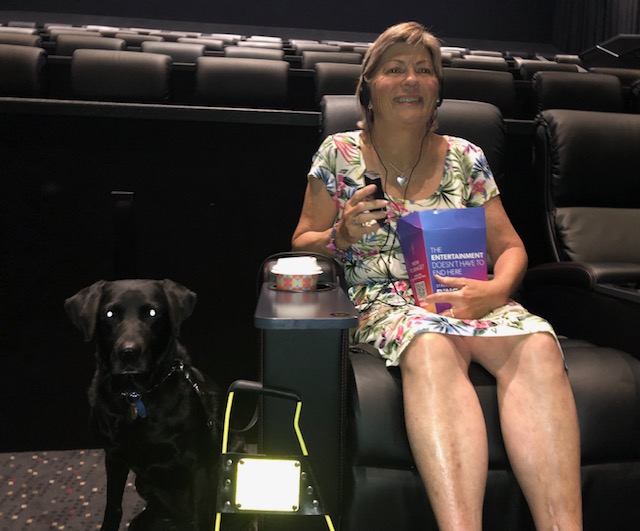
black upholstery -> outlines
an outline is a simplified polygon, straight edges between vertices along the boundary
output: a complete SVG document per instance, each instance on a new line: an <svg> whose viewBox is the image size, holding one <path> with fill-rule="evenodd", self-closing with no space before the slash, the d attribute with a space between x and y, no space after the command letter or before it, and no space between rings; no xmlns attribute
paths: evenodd
<svg viewBox="0 0 640 531"><path fill-rule="evenodd" d="M173 62L191 63L195 63L196 59L205 54L205 44L182 43L171 41L145 41L141 43L141 50L144 52L165 54L171 57Z"/></svg>
<svg viewBox="0 0 640 531"><path fill-rule="evenodd" d="M568 109L611 112L622 112L624 108L621 83L617 77L606 74L587 74L572 72L548 71L539 71L534 74L532 81L533 88L536 94L538 111L549 109Z"/></svg>
<svg viewBox="0 0 640 531"><path fill-rule="evenodd" d="M437 121L438 125L437 131L442 134L450 134L463 137L480 146L484 151L490 166L497 181L501 181L504 173L504 164L503 157L505 132L503 119L499 109L493 105L482 102L445 99L438 109ZM360 110L355 96L337 95L323 96L321 103L322 120L321 129L322 138L337 132L357 129L357 122L360 118Z"/></svg>
<svg viewBox="0 0 640 531"><path fill-rule="evenodd" d="M575 54L554 54L554 60L559 63L568 63L583 66L582 61L579 55Z"/></svg>
<svg viewBox="0 0 640 531"><path fill-rule="evenodd" d="M143 42L150 41L158 41L156 42L164 41L163 37L157 35L143 34L127 32L119 32L114 35L115 38L124 39L127 45L127 48L132 49L139 49Z"/></svg>
<svg viewBox="0 0 640 531"><path fill-rule="evenodd" d="M614 75L619 78L623 87L628 87L635 81L640 79L640 69L611 67L592 67L588 69L590 73L594 73Z"/></svg>
<svg viewBox="0 0 640 531"><path fill-rule="evenodd" d="M455 68L476 69L490 70L507 72L509 70L509 66L506 60L501 57L479 56L472 56L468 55L463 57L453 57L451 61L451 67Z"/></svg>
<svg viewBox="0 0 640 531"><path fill-rule="evenodd" d="M510 117L514 116L516 96L513 76L509 72L467 68L445 68L443 70L444 75L443 92L444 99L453 99L481 101L492 104L499 108L504 117Z"/></svg>
<svg viewBox="0 0 640 531"><path fill-rule="evenodd" d="M316 100L319 103L323 95L351 95L355 93L358 82L362 72L362 66L360 64L325 62L320 62L315 64L315 78Z"/></svg>
<svg viewBox="0 0 640 531"><path fill-rule="evenodd" d="M12 44L16 45L37 46L42 46L42 39L40 35L26 33L14 32L6 32L0 31L0 44Z"/></svg>
<svg viewBox="0 0 640 531"><path fill-rule="evenodd" d="M227 45L234 45L242 39L242 35L237 34L223 33L212 33L208 34L203 34L202 37L209 39L209 38L221 40Z"/></svg>
<svg viewBox="0 0 640 531"><path fill-rule="evenodd" d="M237 41L236 46L247 47L263 48L272 49L282 49L282 42L278 41L271 41L249 40L243 41Z"/></svg>
<svg viewBox="0 0 640 531"><path fill-rule="evenodd" d="M347 442L351 469L347 476L341 531L405 531L437 529L425 492L414 466L404 426L400 375L398 369L386 369L384 361L355 347L350 354L351 370L349 389ZM640 508L635 501L640 494L640 424L637 413L640 402L640 362L619 350L598 347L582 341L561 339L577 405L581 434L585 529L631 530L640 517ZM483 529L495 531L534 530L527 505L508 463L500 431L495 383L492 377L478 365L472 365L470 375L478 394L486 421L489 445L489 474L485 499ZM371 507L385 507L375 512Z"/></svg>
<svg viewBox="0 0 640 531"><path fill-rule="evenodd" d="M88 49L99 49L124 50L126 46L126 42L122 39L90 35L68 34L61 34L57 39L55 45L55 51L56 55L68 56L72 56L74 51L81 48Z"/></svg>
<svg viewBox="0 0 640 531"><path fill-rule="evenodd" d="M635 176L640 165L640 116L614 113L606 114L585 111L551 110L542 112L539 118L536 151L537 170L544 196L549 236L553 238L552 249L555 260L581 262L634 262L640 264L640 204L640 181Z"/></svg>
<svg viewBox="0 0 640 531"><path fill-rule="evenodd" d="M229 45L224 48L224 55L228 57L262 59L276 60L280 61L284 60L284 51L281 49L276 49L255 47L231 45Z"/></svg>
<svg viewBox="0 0 640 531"><path fill-rule="evenodd" d="M414 465L404 426L400 373L397 368L388 369L370 347L359 345L352 348L350 356L350 378L348 383L347 448L341 531L406 531L438 529L424 489ZM640 516L640 507L636 501L640 495L640 378L640 360L604 341L599 346L584 340L575 340L562 337L561 341L577 406L580 425L585 529L633 530ZM542 116L555 124L566 113L599 117L589 128L578 120L570 131L561 132L554 141L576 146L574 156L560 162L557 154L549 155L548 167L558 170L558 164L565 164L573 176L569 186L561 185L556 195L560 198L574 193L581 197L580 204L597 206L598 201L608 202L603 196L616 197L618 208L637 203L640 196L637 179L630 178L622 188L633 197L620 196L615 185L596 198L590 182L580 182L582 173L589 171L601 190L603 175L615 174L624 163L620 152L640 144L631 122L640 124L640 116L578 111L545 111ZM483 515L483 528L495 531L534 530L533 522L525 499L509 465L500 430L495 379L479 366L472 363L469 373L484 412L489 445L489 470ZM445 99L439 113L440 130L472 139L495 158L490 164L499 166L502 152L494 147L502 142L502 120L498 109L490 104ZM353 96L327 96L322 99L325 133L352 128L359 112ZM582 252L601 252L603 247L614 246L621 253L640 253L637 235L633 241L602 242L600 251L584 248ZM620 211L619 221L637 231L640 224L629 212ZM590 145L626 145L604 156ZM574 312L573 304L555 301L558 315ZM607 117L628 117L630 123L606 126ZM617 315L602 311L592 318L595 327L608 316L618 320ZM626 141L620 138L624 129L631 135ZM625 271L623 263L609 273ZM637 327L625 322L637 337ZM609 226L609 239L614 241L613 230ZM615 326L612 335L622 335ZM581 315L583 332L586 317ZM564 145L563 151L574 151Z"/></svg>
<svg viewBox="0 0 640 531"><path fill-rule="evenodd" d="M349 63L360 64L362 61L362 56L360 53L352 52L342 52L338 51L334 52L309 50L309 51L302 51L302 69L314 69L317 62L326 62Z"/></svg>
<svg viewBox="0 0 640 531"><path fill-rule="evenodd" d="M99 31L75 27L54 27L49 30L49 40L55 42L60 35L69 34L79 35L100 37L101 35Z"/></svg>
<svg viewBox="0 0 640 531"><path fill-rule="evenodd" d="M522 79L527 80L531 80L535 74L540 71L553 71L576 72L585 71L579 65L568 63L560 63L546 60L528 59L516 59L516 65Z"/></svg>
<svg viewBox="0 0 640 531"><path fill-rule="evenodd" d="M169 95L169 79L172 63L170 56L161 54L127 51L91 49L78 49L73 54L71 62L72 78L72 89L76 97L84 99L112 101L154 103L167 102Z"/></svg>
<svg viewBox="0 0 640 531"><path fill-rule="evenodd" d="M196 44L200 44L205 46L205 51L208 52L224 51L224 41L220 39L197 37L180 37L176 42L183 43Z"/></svg>
<svg viewBox="0 0 640 531"><path fill-rule="evenodd" d="M632 83L630 87L629 110L635 113L640 113L640 78Z"/></svg>
<svg viewBox="0 0 640 531"><path fill-rule="evenodd" d="M545 212L544 226L549 246L550 260L529 270L525 279L525 290L528 306L552 321L559 333L572 336L580 331L582 337L598 344L614 346L640 358L640 345L637 326L640 318L640 181L636 178L640 157L640 115L569 110L546 110L539 116L536 139L536 171L539 191ZM612 319L611 327L601 322L607 315ZM585 327L583 323L594 321L594 326Z"/></svg>
<svg viewBox="0 0 640 531"><path fill-rule="evenodd" d="M504 54L500 51L490 50L470 49L467 55L473 56L490 57L497 57L502 58Z"/></svg>
<svg viewBox="0 0 640 531"><path fill-rule="evenodd" d="M261 59L222 57L199 57L196 63L196 101L202 104L224 106L283 108L288 105L288 83L289 63L284 61Z"/></svg>
<svg viewBox="0 0 640 531"><path fill-rule="evenodd" d="M9 44L0 44L0 96L38 97L42 95L44 88L44 77L43 70L47 60L47 55L44 49L38 47Z"/></svg>
<svg viewBox="0 0 640 531"><path fill-rule="evenodd" d="M305 51L337 52L341 51L340 45L319 43L307 42L299 42L292 45L296 53L301 55Z"/></svg>

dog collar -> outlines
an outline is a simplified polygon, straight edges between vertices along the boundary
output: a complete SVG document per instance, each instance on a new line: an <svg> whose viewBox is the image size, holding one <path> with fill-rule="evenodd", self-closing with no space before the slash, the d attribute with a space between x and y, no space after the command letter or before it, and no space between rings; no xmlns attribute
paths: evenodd
<svg viewBox="0 0 640 531"><path fill-rule="evenodd" d="M135 420L139 417L143 419L146 418L147 414L146 406L144 404L141 399L141 395L136 392L128 392L122 393L129 403L129 413L131 420Z"/></svg>
<svg viewBox="0 0 640 531"><path fill-rule="evenodd" d="M214 425L215 419L207 404L202 391L199 385L195 380L192 373L186 368L183 360L178 359L162 380L143 393L139 393L134 391L122 392L121 395L126 399L129 404L128 412L132 422L138 418L143 419L147 417L147 408L142 400L142 396L150 393L165 382L171 376L176 372L180 372L189 383L200 400L204 410L207 415L207 426L210 430Z"/></svg>
<svg viewBox="0 0 640 531"><path fill-rule="evenodd" d="M176 360L176 362L168 373L163 377L161 381L157 383L142 393L135 391L125 391L120 394L126 399L129 404L128 412L132 421L141 418L143 419L147 417L147 408L142 400L142 396L148 394L161 385L174 373L178 370L183 371L184 369L184 363L180 360Z"/></svg>

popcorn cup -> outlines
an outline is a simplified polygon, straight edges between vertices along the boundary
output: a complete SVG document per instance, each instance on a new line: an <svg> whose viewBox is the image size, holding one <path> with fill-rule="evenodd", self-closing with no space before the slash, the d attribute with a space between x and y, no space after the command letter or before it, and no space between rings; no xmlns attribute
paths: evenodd
<svg viewBox="0 0 640 531"><path fill-rule="evenodd" d="M316 290L319 276L322 272L322 268L318 266L316 257L301 256L297 257L279 258L271 270L275 277L276 285L276 289L288 291L298 291L300 292Z"/></svg>

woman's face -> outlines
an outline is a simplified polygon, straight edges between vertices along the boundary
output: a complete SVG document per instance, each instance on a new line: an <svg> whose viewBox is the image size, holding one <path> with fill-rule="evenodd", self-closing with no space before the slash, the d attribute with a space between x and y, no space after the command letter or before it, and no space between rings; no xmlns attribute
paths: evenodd
<svg viewBox="0 0 640 531"><path fill-rule="evenodd" d="M383 120L399 121L407 125L420 123L425 124L430 120L437 101L439 90L439 85L430 53L424 47L411 45L404 43L398 43L390 47L385 53L371 83L371 100L376 121Z"/></svg>

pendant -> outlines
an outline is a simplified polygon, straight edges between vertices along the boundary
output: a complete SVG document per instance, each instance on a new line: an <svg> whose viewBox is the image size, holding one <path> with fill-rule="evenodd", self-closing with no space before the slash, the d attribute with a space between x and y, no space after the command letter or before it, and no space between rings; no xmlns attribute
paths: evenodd
<svg viewBox="0 0 640 531"><path fill-rule="evenodd" d="M401 174L396 177L396 181L398 185L402 187L406 184L408 179L407 178L404 174Z"/></svg>
<svg viewBox="0 0 640 531"><path fill-rule="evenodd" d="M135 403L131 403L129 406L129 413L131 420L136 420L136 419L139 415L139 413Z"/></svg>

